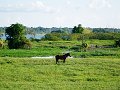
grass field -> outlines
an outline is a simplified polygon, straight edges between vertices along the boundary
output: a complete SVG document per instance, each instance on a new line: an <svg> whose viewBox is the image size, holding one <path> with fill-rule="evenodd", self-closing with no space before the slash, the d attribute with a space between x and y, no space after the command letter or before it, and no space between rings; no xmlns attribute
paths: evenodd
<svg viewBox="0 0 120 90"><path fill-rule="evenodd" d="M0 57L0 90L120 90L120 59L114 58L70 58L69 60L69 57L64 65L62 62L59 62L56 66L54 58L52 59L42 59L24 58L4 57Z"/></svg>
<svg viewBox="0 0 120 90"><path fill-rule="evenodd" d="M33 46L30 50L24 49L11 49L3 48L5 49L0 49L0 90L120 90L120 48L92 48L89 49L85 52L74 49L79 49L79 45L81 45L81 41L41 41L39 42L32 42ZM32 58L30 57L43 56L54 56L57 54L61 54L66 52L70 52L71 56L75 58L68 58L65 64L61 62L58 63L60 64L55 64L55 59L53 58L47 59L41 58L43 59L37 58ZM101 46L108 45L113 45L115 41L111 40L90 40L86 41L89 45L97 45Z"/></svg>
<svg viewBox="0 0 120 90"><path fill-rule="evenodd" d="M108 56L112 57L116 57L120 58L120 48L98 48L90 49L89 51L89 48L86 52L82 52L78 49L80 48L79 46L81 45L81 41L41 41L39 42L32 42L33 45L31 49L30 50L20 49L0 49L0 57L26 57L41 56L55 56L56 54L60 54L64 53L68 51L69 52L71 52L71 54L73 57L77 57L78 58L83 56L86 57L107 56L108 58ZM101 46L106 45L113 45L114 43L114 41L112 40L90 40L86 41L88 44L88 46L93 45L97 45Z"/></svg>

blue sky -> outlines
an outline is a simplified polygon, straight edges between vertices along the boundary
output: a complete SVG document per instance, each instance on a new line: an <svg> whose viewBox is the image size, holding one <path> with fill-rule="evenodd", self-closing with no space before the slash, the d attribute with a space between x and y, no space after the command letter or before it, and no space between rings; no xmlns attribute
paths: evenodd
<svg viewBox="0 0 120 90"><path fill-rule="evenodd" d="M87 27L113 27L120 28L120 0L0 0L0 26L9 26L14 23L19 22L17 23L21 23L26 26L35 27L39 26L48 27L72 27L79 24L82 24L82 26Z"/></svg>

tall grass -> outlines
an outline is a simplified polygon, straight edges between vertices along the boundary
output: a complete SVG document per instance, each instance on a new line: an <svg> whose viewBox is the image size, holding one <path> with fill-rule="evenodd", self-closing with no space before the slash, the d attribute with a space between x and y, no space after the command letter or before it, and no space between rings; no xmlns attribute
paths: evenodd
<svg viewBox="0 0 120 90"><path fill-rule="evenodd" d="M58 62L60 63L56 65L54 59L42 59L22 58L9 58L3 57L5 58L0 58L0 90L119 90L120 88L120 60L115 58L114 59L108 58L85 58L67 59L66 63L64 65L62 62Z"/></svg>
<svg viewBox="0 0 120 90"><path fill-rule="evenodd" d="M56 52L58 54L64 51L65 50L63 50L59 48L44 47L43 47L38 47L40 48L34 48L29 50L21 49L1 49L0 52L0 57L27 57L40 56L47 56L56 55Z"/></svg>
<svg viewBox="0 0 120 90"><path fill-rule="evenodd" d="M61 54L66 52L69 51L70 51L73 57L87 57L102 56L109 56L120 57L120 52L119 50L120 48L108 48L104 49L106 48L95 49L87 50L87 52L80 52L79 49L80 44L81 46L81 41L41 41L39 42L33 42L33 46L32 49L28 50L22 49L0 49L0 57L26 57L41 56L53 56L57 54ZM89 40L85 41L88 43L88 46L92 44L93 45L100 45L98 46L105 45L113 45L114 43L114 41L110 40ZM77 45L77 51L74 50L76 49L74 49ZM71 49L72 47L73 49L73 50Z"/></svg>

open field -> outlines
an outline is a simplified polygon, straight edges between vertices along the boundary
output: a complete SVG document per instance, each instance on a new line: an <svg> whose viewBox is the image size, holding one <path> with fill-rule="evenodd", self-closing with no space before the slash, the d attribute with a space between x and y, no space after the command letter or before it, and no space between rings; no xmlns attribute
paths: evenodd
<svg viewBox="0 0 120 90"><path fill-rule="evenodd" d="M32 42L32 44L33 44L31 49L30 50L20 49L0 49L0 57L26 57L43 56L55 56L57 54L61 54L66 52L70 52L72 56L77 58L82 57L96 57L100 56L115 57L120 58L120 48L89 48L85 49L87 50L86 52L82 52L79 50L81 43L81 41L41 41L37 42ZM102 46L113 45L114 43L114 41L112 40L89 40L85 42L88 43L88 47L90 47L92 45L97 45L101 47Z"/></svg>
<svg viewBox="0 0 120 90"><path fill-rule="evenodd" d="M67 61L64 65L62 62L58 62L60 63L56 65L54 59L42 59L24 58L4 57L0 57L0 90L45 90L120 90L120 59L114 58L115 59L107 58L75 58L67 59Z"/></svg>
<svg viewBox="0 0 120 90"><path fill-rule="evenodd" d="M81 45L81 41L40 41L38 42L32 42L33 46L30 50L24 49L11 49L3 48L5 49L0 49L0 90L120 90L120 49L119 47L115 48L116 47L106 48L87 48L86 52L80 51L79 49L79 45ZM53 58L46 59L44 58L31 58L34 57L39 57L54 56L57 54L61 54L66 52L70 52L70 53L73 58L67 58L67 60L65 64L63 64L60 60L59 64L55 64L55 59ZM104 46L111 46L115 43L114 42L113 40L90 40L86 41L89 46L92 45L97 45L101 47Z"/></svg>

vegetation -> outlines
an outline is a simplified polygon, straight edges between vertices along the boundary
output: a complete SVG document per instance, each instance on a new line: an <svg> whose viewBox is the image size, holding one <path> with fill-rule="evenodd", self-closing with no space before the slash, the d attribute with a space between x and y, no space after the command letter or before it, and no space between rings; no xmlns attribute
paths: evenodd
<svg viewBox="0 0 120 90"><path fill-rule="evenodd" d="M61 28L54 27L50 28L38 27L26 27L26 33L28 34L32 32L32 33L37 34L41 34L45 33L43 34L54 32L58 32L71 33L72 29L73 28L63 27L64 28L60 27Z"/></svg>
<svg viewBox="0 0 120 90"><path fill-rule="evenodd" d="M83 59L79 58L73 59L67 59L66 63L64 64L61 62L58 63L60 64L55 64L55 60L53 59L43 59L23 58L9 58L3 57L5 58L0 58L0 69L1 67L0 74L0 89L3 90L14 90L12 89L19 90L27 89L34 90L79 90L119 90L120 88L120 82L119 84L120 78L120 61L119 59L111 58L87 58Z"/></svg>
<svg viewBox="0 0 120 90"><path fill-rule="evenodd" d="M89 40L93 39L91 40L95 39L96 41L96 39L101 40L115 40L115 41L120 39L120 33L94 33L90 32L88 33L82 34L76 33L72 34L60 33L54 33L46 34L45 37L44 37L40 40L53 41L58 41L62 40L67 41L78 41L83 39L82 35L83 36L84 34L84 39L87 40L85 39Z"/></svg>
<svg viewBox="0 0 120 90"><path fill-rule="evenodd" d="M7 38L8 41L0 39L0 69L1 67L0 74L0 89L3 90L14 90L12 89L19 90L29 89L32 90L119 90L120 88L120 68L120 33L118 33L119 29L114 29L114 33L110 28L110 32L104 32L105 30L109 31L109 29L101 29L101 32L97 31L100 28L94 29L88 28L84 28L80 25L77 26L79 27L69 28L46 28L40 27L36 28L30 27L32 28L26 28L21 24L16 23L18 24L13 24L9 27L0 29L0 34L3 35L3 30L7 30L5 31ZM55 64L55 58L43 59L37 58L37 59L34 57L53 56L60 54L66 53L69 52L73 58L67 58L67 60L65 64L63 64L60 60L59 64ZM24 35L26 34L30 34L34 36L34 38L36 34L42 33L46 33L47 31L47 33L44 38L40 39L36 39L32 38L31 40L32 44L26 39ZM32 48L30 49L25 49L23 48L28 48L28 46Z"/></svg>
<svg viewBox="0 0 120 90"><path fill-rule="evenodd" d="M115 45L116 47L120 47L120 39L116 41L115 40Z"/></svg>
<svg viewBox="0 0 120 90"><path fill-rule="evenodd" d="M80 23L77 28L75 25L72 31L72 33L81 33L82 34L84 30L84 29Z"/></svg>
<svg viewBox="0 0 120 90"><path fill-rule="evenodd" d="M0 49L2 49L4 44L3 45L3 40L0 40Z"/></svg>
<svg viewBox="0 0 120 90"><path fill-rule="evenodd" d="M120 57L120 53L119 48L120 50L119 46L118 48L113 47L114 43L115 43L114 40L86 40L87 45L88 45L86 49L86 52L80 52L84 49L81 48L82 42L80 41L47 41L31 42L33 43L33 47L29 50L23 49L2 49L0 50L1 54L0 52L0 57L27 57L44 56L55 56L57 54L61 54L66 52L70 52L73 57L87 57L85 58L92 57L99 57L103 56L106 57L112 57L110 58L114 57L118 58Z"/></svg>
<svg viewBox="0 0 120 90"><path fill-rule="evenodd" d="M73 28L63 27L64 28L60 27L59 28L55 27L50 28L38 27L25 27L26 29L25 30L25 34L38 34L44 33L45 34L53 32L57 32L60 31L58 32L72 33ZM85 29L89 30L94 33L119 33L120 31L120 29L114 28L84 28L85 31ZM0 27L0 34L4 33L6 28L7 27ZM83 32L84 32L84 31L83 30ZM31 33L31 32L32 32L33 33Z"/></svg>
<svg viewBox="0 0 120 90"><path fill-rule="evenodd" d="M5 32L7 40L8 40L8 45L9 49L12 49L25 48L23 47L27 45L30 46L30 42L26 39L24 35L25 29L25 27L21 24L15 23L17 24L13 24L9 27L7 27Z"/></svg>
<svg viewBox="0 0 120 90"><path fill-rule="evenodd" d="M91 28L93 32L98 33L120 33L120 29L114 28Z"/></svg>

